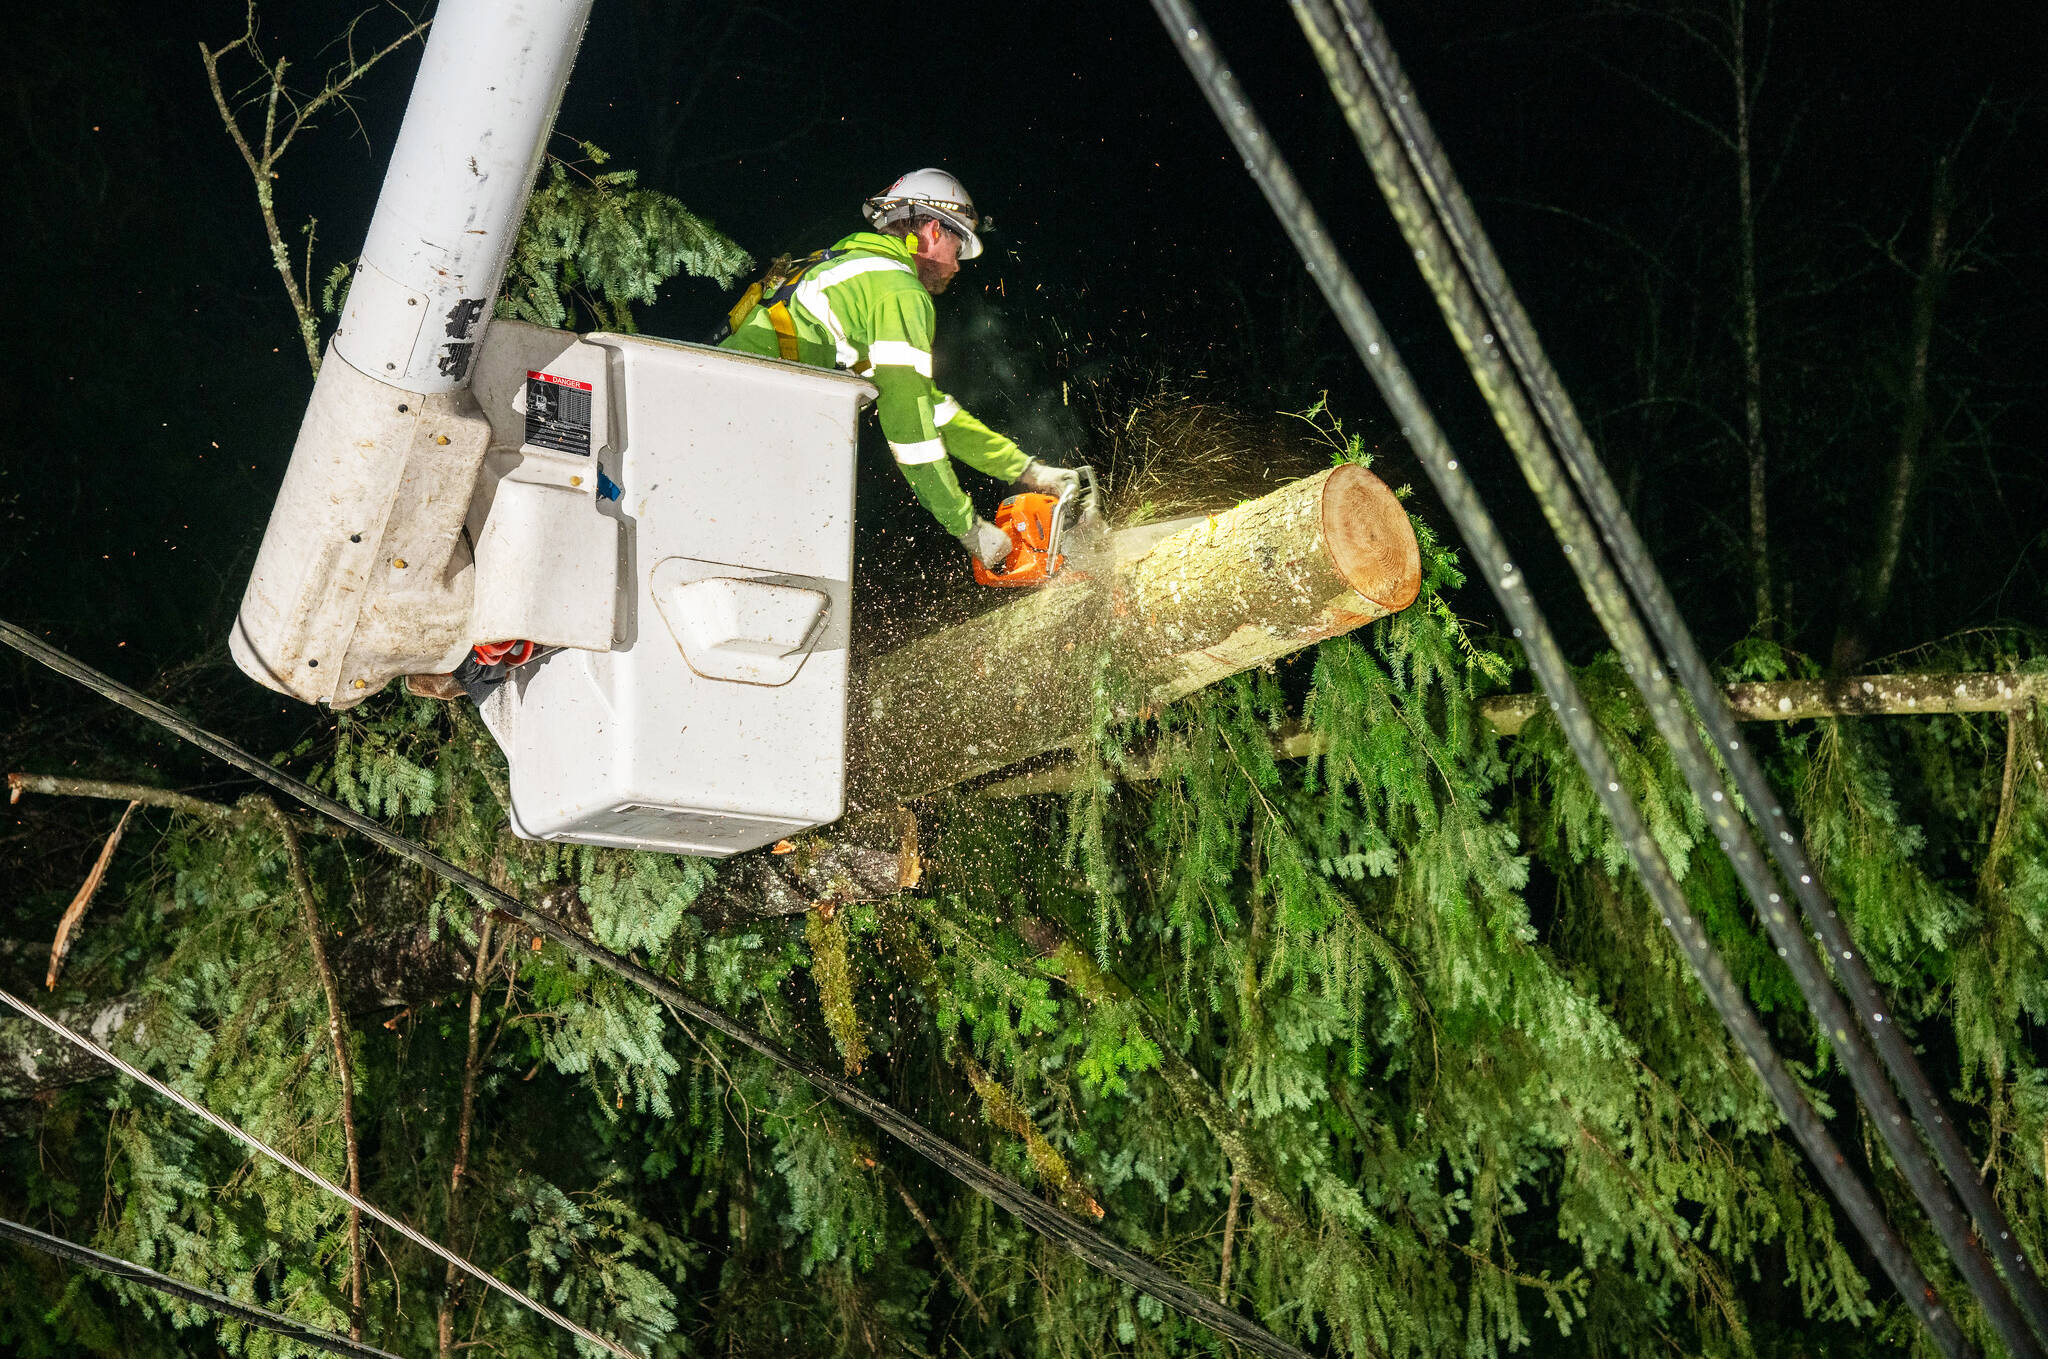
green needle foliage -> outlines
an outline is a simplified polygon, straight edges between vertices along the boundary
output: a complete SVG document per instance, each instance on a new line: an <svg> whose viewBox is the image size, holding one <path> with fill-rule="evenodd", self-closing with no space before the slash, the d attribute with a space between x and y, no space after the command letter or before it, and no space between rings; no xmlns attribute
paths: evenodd
<svg viewBox="0 0 2048 1359"><path fill-rule="evenodd" d="M1133 723L1101 714L1080 791L1064 799L939 798L919 810L925 877L898 897L795 918L701 905L716 865L673 857L533 844L509 835L503 760L468 708L387 694L338 720L313 772L336 795L657 970L815 1062L853 1072L871 1091L1317 1355L1467 1359L1504 1354L1890 1355L1926 1345L1843 1225L1697 989L1548 715L1505 741L1481 717L1480 699L1522 681L1513 644L1467 631L1457 558L1422 526L1424 593L1406 612ZM1218 1339L1037 1238L781 1070L347 838L306 835L311 879L343 989L366 1196L642 1355L1223 1356ZM2038 1036L2048 1013L2048 724L2030 712L1753 727L1825 875L2034 1259L2048 1246L2048 1073ZM339 1181L347 1168L326 1007L275 828L144 811L79 947L58 1005L130 1004L116 1045L173 1085ZM336 1202L110 1078L0 1105L0 1210L240 1298L336 1329L349 1326L347 1216ZM1731 968L1965 1324L1989 1341L1917 1217L1615 662L1598 658L1579 677L1623 777ZM663 195L554 163L537 193L504 305L513 316L631 328L630 308L679 268L729 281L746 256ZM284 1355L297 1349L153 1295L0 1253L0 1346L20 1355ZM364 1336L399 1353L558 1356L568 1341L370 1225ZM2028 637L1982 635L1925 665L2048 669ZM1735 653L1740 674L1785 674L1789 657L1754 641ZM1319 754L1280 759L1277 738L1306 729ZM1322 409L1309 413L1343 457L1361 453Z"/></svg>
<svg viewBox="0 0 2048 1359"><path fill-rule="evenodd" d="M603 170L609 154L587 142L578 144L586 160L573 163L550 157L531 197L498 303L497 313L547 327L638 332L631 306L655 302L658 285L679 273L713 280L728 289L752 266L753 258L710 223L661 190L637 187L637 170Z"/></svg>
<svg viewBox="0 0 2048 1359"><path fill-rule="evenodd" d="M466 710L391 695L339 723L321 775L337 793L658 968L816 1060L860 1066L871 1089L1315 1352L1475 1357L1515 1352L1890 1353L1922 1343L1838 1219L1636 886L1552 722L1502 742L1477 709L1492 678L1433 599L1272 673L1241 677L1105 739L1105 769L1155 751L1160 778L1095 784L1065 800L946 800L926 813L930 875L914 892L805 919L706 917L692 906L713 868L695 860L521 843L505 832L499 757ZM479 916L469 904L343 840L307 840L325 919L352 950L403 949L424 976L412 1001L358 999L350 1034L368 1194L560 1308L648 1355L814 1353L1211 1354L1215 1339L1041 1242L772 1066L663 1013L635 989ZM1821 721L1761 735L1824 869L2032 1251L2041 1246L2044 1074L2032 1036L2048 1008L2048 800L2038 716ZM274 835L159 816L161 844L127 872L125 912L85 940L97 985L141 998L121 1046L182 1089L337 1179L345 1174L324 1011ZM334 1328L347 1326L345 1217L334 1202L110 1080L49 1093L5 1141L5 1208L172 1273ZM1676 774L1608 661L1581 676L1618 763L1740 980L1918 1246L1938 1261ZM54 1284L36 1262L9 1258L0 1332L25 1353L182 1353L199 1327L234 1354L282 1354L275 1342L114 1283ZM498 1296L444 1287L440 1265L376 1229L366 1333L394 1349L431 1353L444 1306L453 1340L522 1356L561 1353L557 1339ZM1274 737L1304 722L1323 746L1311 761L1277 760ZM449 1196L466 1081L475 1101L463 1193ZM1456 589L1456 562L1432 547L1432 591Z"/></svg>

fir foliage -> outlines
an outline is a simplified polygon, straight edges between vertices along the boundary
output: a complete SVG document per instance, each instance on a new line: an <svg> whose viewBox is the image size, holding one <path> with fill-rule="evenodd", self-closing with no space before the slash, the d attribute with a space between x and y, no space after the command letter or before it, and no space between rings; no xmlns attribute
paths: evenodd
<svg viewBox="0 0 2048 1359"><path fill-rule="evenodd" d="M1888 1354L1925 1347L1900 1304L1872 1279L1764 1092L1707 1007L1548 715L1503 743L1478 715L1485 694L1524 681L1512 640L1478 635L1460 619L1458 559L1419 522L1425 582L1414 608L1134 721L1105 669L1082 789L1068 800L943 797L922 810L926 878L898 898L793 918L702 911L715 866L685 858L535 845L509 835L503 760L468 709L389 694L339 717L314 775L339 796L654 968L815 1062L839 1062L869 1090L1317 1354L1397 1359L1533 1353ZM1008 1354L1016 1359L1221 1355L1216 1338L1041 1241L779 1069L346 838L306 839L322 922L352 970L349 1044L367 1195L591 1327L650 1355ZM1899 1012L1955 1106L2030 1254L2048 1245L2048 1078L2038 1038L2048 1007L2048 726L2037 714L1813 722L1759 734L1759 747ZM120 1045L166 1081L338 1180L344 1155L326 1014L276 838L257 820L224 825L152 812L157 847L120 867L57 1003L132 994L142 1009ZM335 1202L113 1080L48 1091L0 1134L0 1210L319 1326L347 1326L345 1218ZM550 163L522 234L506 314L623 329L677 270L729 283L748 261L710 226L585 148L591 168ZM1904 1196L1676 772L1611 658L1579 673L1594 718L1695 909L1863 1170L1894 1203ZM286 1355L295 1349L126 1285L74 1279L0 1255L0 1340L21 1354ZM407 1354L461 1347L518 1357L562 1354L565 1343L497 1295L445 1287L441 1263L375 1229L366 1335ZM2011 632L1922 658L1926 666L2040 667L2035 639ZM1732 652L1731 677L1784 674L1796 659L1754 638ZM1330 456L1363 459L1367 449L1321 406L1305 413ZM1275 740L1305 730L1319 753L1283 761Z"/></svg>
<svg viewBox="0 0 2048 1359"><path fill-rule="evenodd" d="M610 156L587 142L579 144L584 159L572 163L550 156L529 202L498 303L497 313L547 327L637 332L632 306L653 304L661 284L679 273L730 288L752 264L752 258L707 220L661 190L640 187L635 169L603 169Z"/></svg>

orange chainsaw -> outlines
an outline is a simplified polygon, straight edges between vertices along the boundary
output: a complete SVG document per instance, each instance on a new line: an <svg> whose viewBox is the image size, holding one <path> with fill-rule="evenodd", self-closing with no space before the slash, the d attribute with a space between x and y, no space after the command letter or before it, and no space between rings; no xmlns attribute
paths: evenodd
<svg viewBox="0 0 2048 1359"><path fill-rule="evenodd" d="M1055 578L1067 565L1061 544L1069 531L1100 521L1096 477L1090 466L1077 467L1078 479L1058 496L1034 492L1019 493L1002 501L992 522L1008 536L1012 545L1001 571L991 571L975 558L971 564L977 583L997 587L1023 587L1041 585Z"/></svg>

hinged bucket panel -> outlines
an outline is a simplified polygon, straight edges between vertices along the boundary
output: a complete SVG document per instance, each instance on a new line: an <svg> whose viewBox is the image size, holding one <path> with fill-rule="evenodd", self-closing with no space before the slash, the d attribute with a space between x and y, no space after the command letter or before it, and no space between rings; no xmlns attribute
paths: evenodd
<svg viewBox="0 0 2048 1359"><path fill-rule="evenodd" d="M583 343L606 354L608 445L592 459L619 499L605 502L621 526L617 639L609 654L562 650L515 671L481 709L510 763L515 831L536 838L709 855L738 853L836 819L843 811L856 421L874 388L851 376L695 345L600 333ZM516 327L500 322L486 351Z"/></svg>

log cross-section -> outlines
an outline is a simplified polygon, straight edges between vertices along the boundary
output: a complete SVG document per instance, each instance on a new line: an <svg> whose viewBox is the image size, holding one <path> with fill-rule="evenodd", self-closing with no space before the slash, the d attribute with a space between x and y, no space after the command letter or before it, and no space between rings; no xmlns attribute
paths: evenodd
<svg viewBox="0 0 2048 1359"><path fill-rule="evenodd" d="M862 676L854 698L850 802L873 808L920 796L1074 742L1087 730L1102 685L1112 685L1126 707L1159 705L1407 607L1420 591L1420 554L1408 515L1383 481L1361 466L1346 463L1174 532L1136 557L1120 560L1112 542L1074 551L1069 568L1049 586L879 657Z"/></svg>

